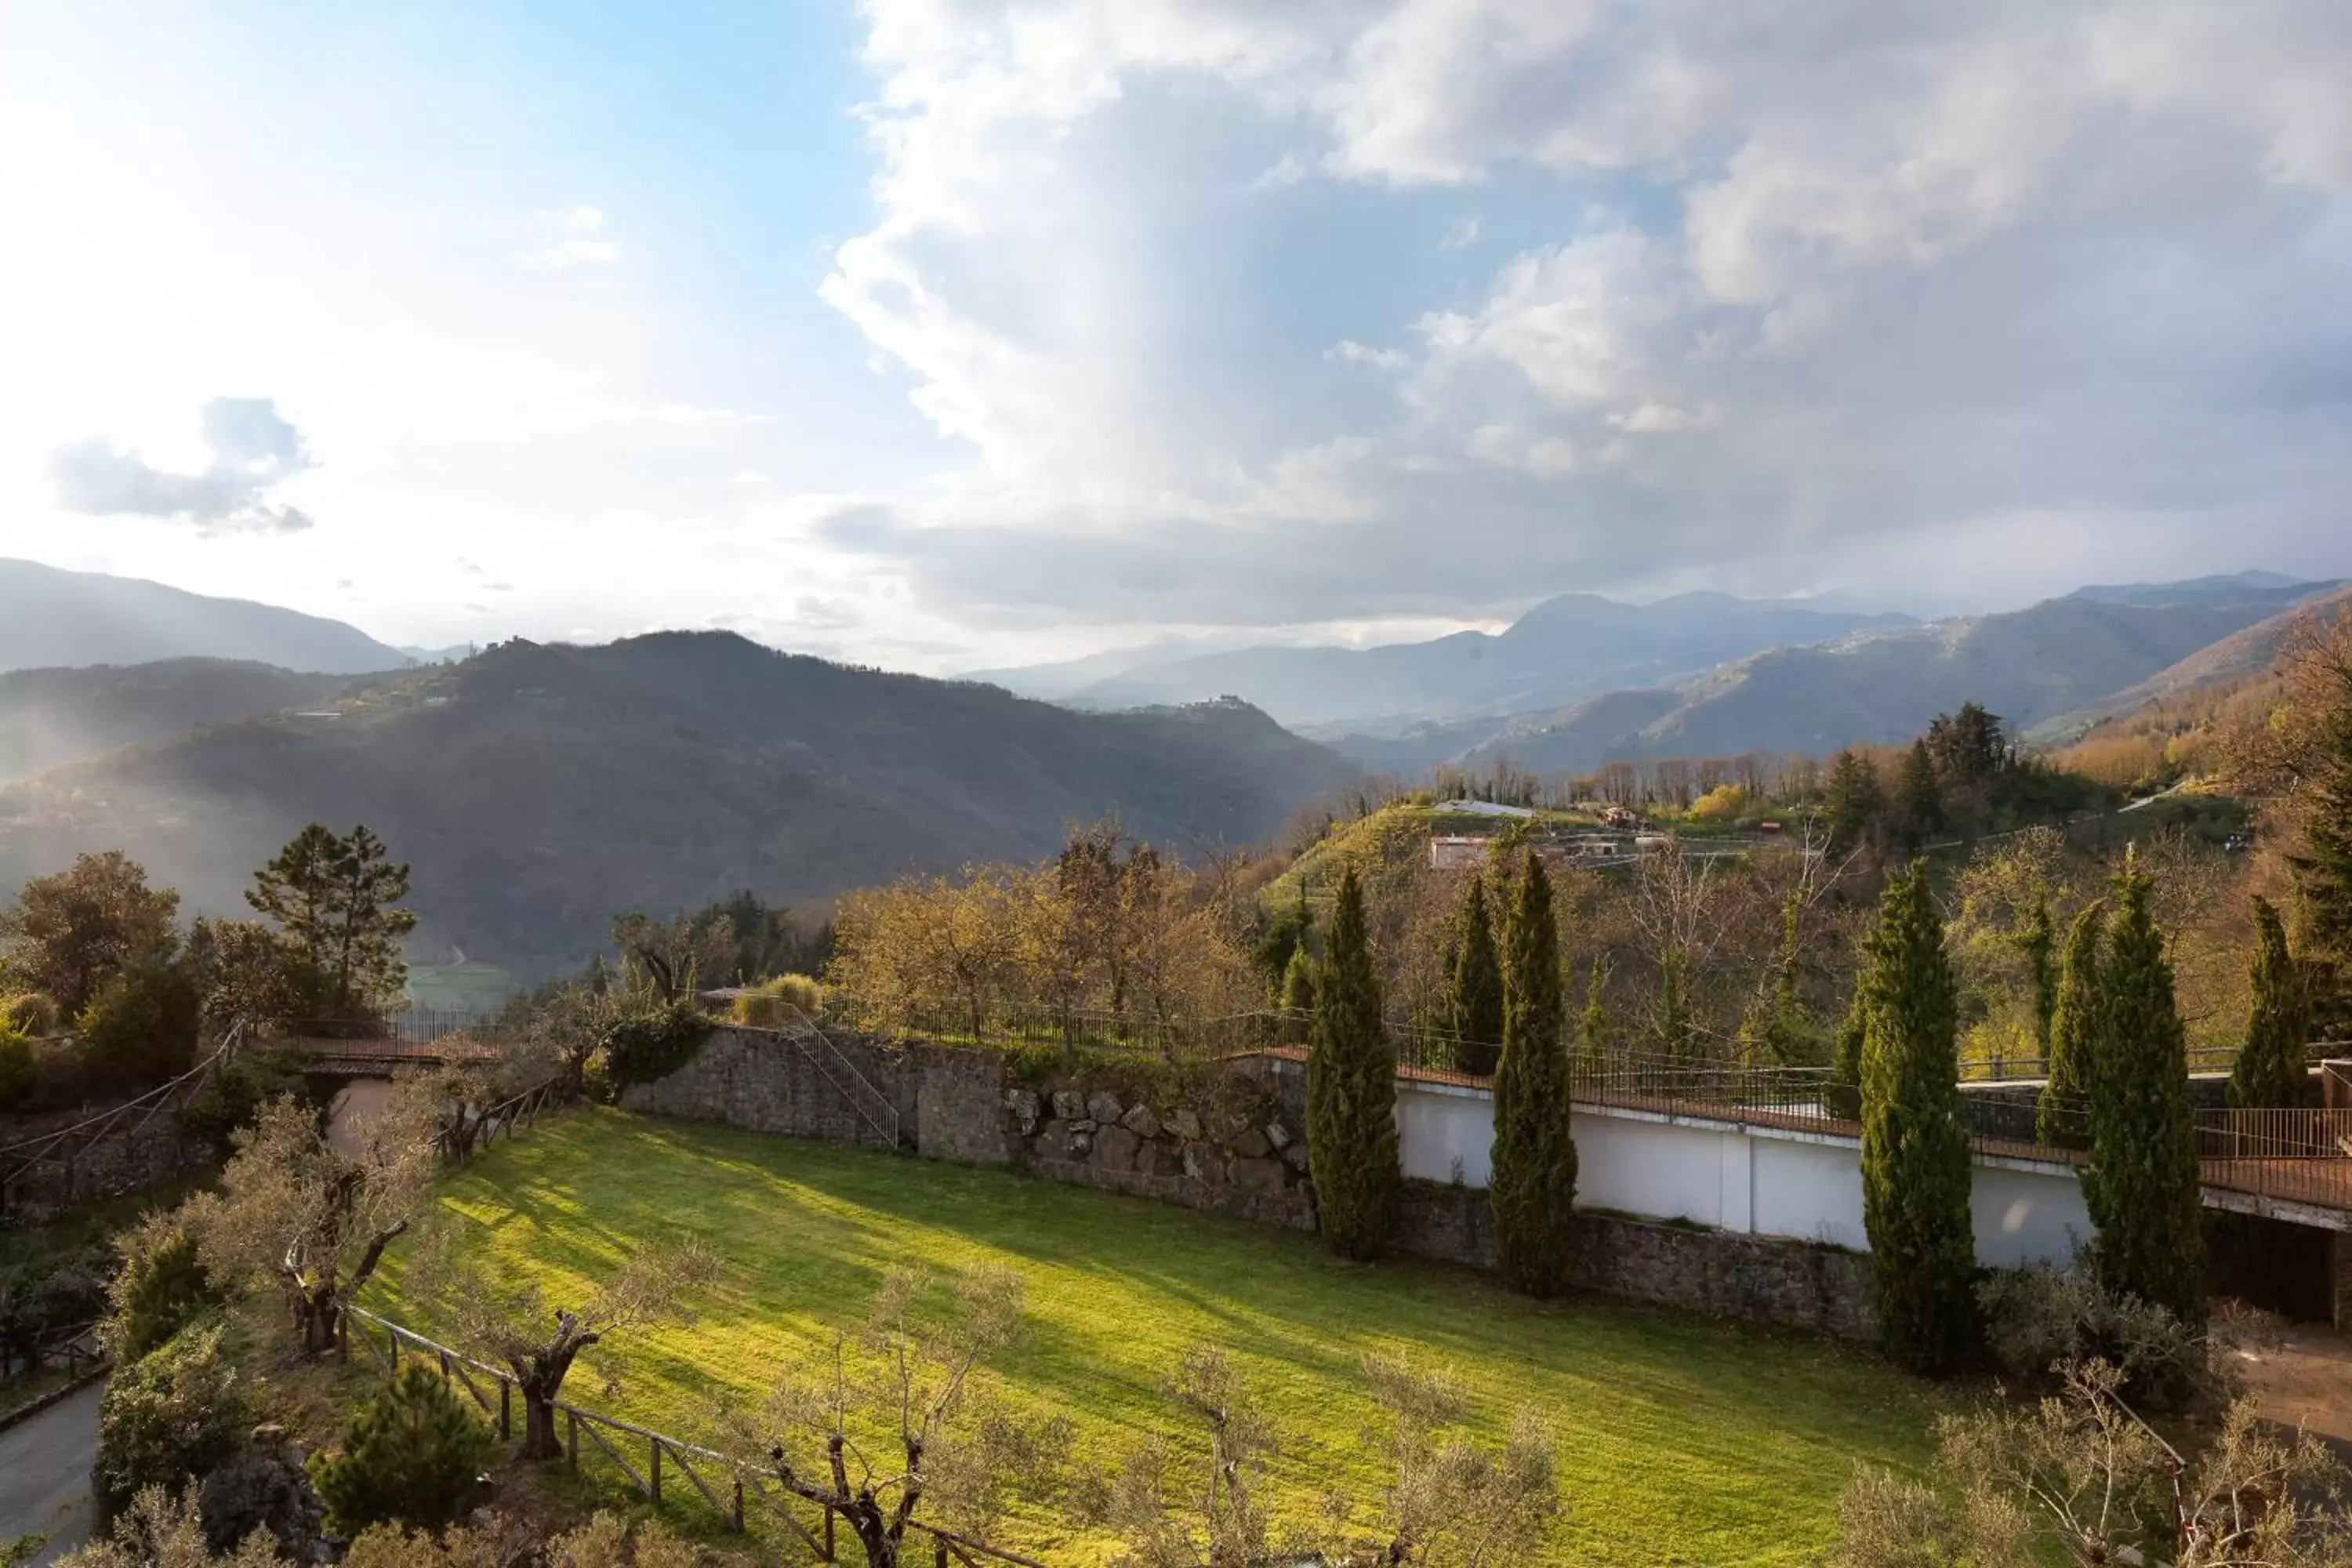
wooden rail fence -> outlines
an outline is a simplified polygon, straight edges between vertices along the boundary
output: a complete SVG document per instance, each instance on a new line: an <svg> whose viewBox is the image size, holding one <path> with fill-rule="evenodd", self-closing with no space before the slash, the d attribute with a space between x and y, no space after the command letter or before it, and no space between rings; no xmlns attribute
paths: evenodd
<svg viewBox="0 0 2352 1568"><path fill-rule="evenodd" d="M98 1143L119 1133L135 1138L161 1118L176 1113L200 1092L238 1048L242 1028L233 1031L216 1050L183 1074L129 1100L63 1128L0 1147L0 1212L5 1212L10 1189L33 1171L47 1165L63 1172L66 1197L74 1197L77 1160Z"/></svg>
<svg viewBox="0 0 2352 1568"><path fill-rule="evenodd" d="M666 1471L680 1474L736 1533L747 1532L747 1498L783 1526L819 1563L837 1563L837 1510L827 1505L817 1526L806 1524L792 1511L793 1496L771 1490L760 1471L718 1451L562 1400L552 1406L564 1419L566 1461L575 1472L580 1467L583 1437L621 1470L636 1490L658 1508L664 1501ZM501 1438L512 1439L518 1384L512 1373L477 1360L376 1314L353 1307L348 1316L383 1331L383 1342L364 1331L356 1336L384 1365L388 1378L398 1376L404 1351L422 1357L437 1368L446 1383L465 1392L486 1413L495 1417ZM955 1563L982 1568L982 1559L1023 1568L1047 1568L1036 1561L915 1520L907 1528L930 1539L935 1568ZM642 1445L645 1457L642 1469L623 1452ZM478 1377L498 1389L495 1403Z"/></svg>

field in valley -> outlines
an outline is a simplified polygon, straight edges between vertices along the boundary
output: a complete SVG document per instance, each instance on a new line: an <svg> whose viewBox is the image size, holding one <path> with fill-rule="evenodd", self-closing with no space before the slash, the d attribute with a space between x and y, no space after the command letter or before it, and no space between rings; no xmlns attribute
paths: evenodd
<svg viewBox="0 0 2352 1568"><path fill-rule="evenodd" d="M728 1261L696 1324L615 1342L619 1392L607 1395L584 1368L566 1389L572 1400L691 1439L708 1436L713 1395L756 1404L779 1370L859 1321L883 1269L904 1260L946 1270L984 1260L1013 1264L1026 1279L1027 1337L998 1364L1011 1398L1073 1419L1082 1462L1106 1466L1155 1433L1200 1451L1158 1384L1186 1346L1222 1345L1257 1389L1283 1436L1274 1487L1302 1517L1331 1486L1370 1501L1385 1480L1370 1436L1376 1414L1355 1373L1363 1352L1389 1348L1454 1365L1474 1394L1478 1425L1497 1437L1523 1405L1554 1426L1565 1510L1540 1561L1629 1565L1815 1563L1833 1539L1836 1500L1857 1458L1914 1466L1925 1459L1935 1395L1863 1352L1812 1340L1591 1299L1536 1305L1465 1270L1407 1263L1354 1266L1334 1259L1315 1238L1002 1172L944 1165L712 1127L587 1110L544 1121L448 1180L440 1203L497 1268L530 1272L562 1306L634 1247L688 1228L706 1237ZM1037 1510L1018 1515L996 1539L1056 1564L1103 1562L1113 1545ZM362 1303L430 1333L434 1304L401 1297L396 1268Z"/></svg>

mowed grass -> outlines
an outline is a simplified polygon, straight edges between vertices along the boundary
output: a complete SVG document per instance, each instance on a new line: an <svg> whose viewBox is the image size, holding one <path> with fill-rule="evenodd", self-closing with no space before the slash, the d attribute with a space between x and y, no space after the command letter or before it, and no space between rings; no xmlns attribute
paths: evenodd
<svg viewBox="0 0 2352 1568"><path fill-rule="evenodd" d="M554 1305L573 1300L630 1250L681 1231L698 1232L728 1259L695 1324L616 1342L620 1392L607 1397L585 1373L566 1391L574 1400L689 1439L706 1435L714 1394L756 1404L782 1368L858 1321L885 1268L904 1262L946 1270L988 1259L1013 1264L1026 1280L1027 1337L997 1368L1009 1396L1074 1420L1080 1463L1108 1465L1154 1433L1198 1447L1158 1386L1182 1350L1204 1341L1225 1348L1260 1394L1284 1436L1275 1487L1302 1517L1330 1487L1371 1502L1386 1479L1357 1368L1365 1352L1393 1349L1455 1367L1474 1396L1477 1426L1498 1436L1518 1407L1533 1408L1554 1426L1566 1511L1536 1561L1566 1563L1791 1563L1817 1562L1833 1541L1836 1501L1856 1458L1915 1467L1925 1459L1935 1395L1863 1350L1592 1298L1537 1305L1467 1270L1403 1262L1359 1267L1334 1259L1315 1237L1020 1176L597 1109L542 1121L447 1181L440 1201L499 1267L535 1276ZM1040 1510L1017 1515L998 1540L1057 1564L1102 1562L1112 1544ZM365 1303L429 1333L434 1304L401 1298L396 1264Z"/></svg>

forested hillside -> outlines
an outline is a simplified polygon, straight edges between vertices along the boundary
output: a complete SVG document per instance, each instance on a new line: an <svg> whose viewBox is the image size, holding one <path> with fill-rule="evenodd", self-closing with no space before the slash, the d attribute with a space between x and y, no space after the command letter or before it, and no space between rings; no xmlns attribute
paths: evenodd
<svg viewBox="0 0 2352 1568"><path fill-rule="evenodd" d="M51 773L0 789L0 885L59 867L79 849L123 847L199 910L234 910L250 868L309 820L369 824L414 865L420 942L462 944L471 955L528 973L571 963L602 942L614 910L696 905L742 887L796 902L978 859L1034 859L1060 847L1066 824L1116 813L1130 832L1177 851L1267 836L1298 803L1349 778L1349 764L1238 703L1091 716L1013 698L993 688L866 671L776 653L729 634L669 633L594 648L508 643L457 666L354 689L333 719L289 715L231 724Z"/></svg>
<svg viewBox="0 0 2352 1568"><path fill-rule="evenodd" d="M0 782L21 777L126 745L172 737L199 726L235 721L326 700L352 684L349 677L297 673L261 663L185 658L132 666L28 669L0 673Z"/></svg>

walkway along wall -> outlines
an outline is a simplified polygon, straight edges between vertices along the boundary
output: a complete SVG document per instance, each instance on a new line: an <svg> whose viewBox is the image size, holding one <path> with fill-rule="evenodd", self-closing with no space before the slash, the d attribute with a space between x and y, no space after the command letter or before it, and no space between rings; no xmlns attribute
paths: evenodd
<svg viewBox="0 0 2352 1568"><path fill-rule="evenodd" d="M1163 1103L1171 1091L1138 1087L1150 1069L1096 1066L1031 1086L1013 1081L1011 1056L832 1033L814 1041L763 1030L722 1026L677 1073L624 1092L623 1108L962 1162L1012 1165L1048 1179L1126 1192L1260 1223L1312 1229L1315 1215L1304 1151L1304 1067L1287 1059L1244 1058ZM1584 1236L1577 1283L1601 1292L1851 1337L1874 1335L1856 1139L1594 1105L1573 1111ZM1485 1197L1493 1126L1491 1092L1482 1089L1404 1080L1399 1087L1400 1150L1410 1193L1397 1244L1410 1254L1489 1268L1493 1244ZM1992 1267L2063 1261L2092 1229L2071 1167L1978 1156L1972 1203L1979 1260Z"/></svg>

